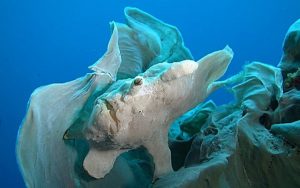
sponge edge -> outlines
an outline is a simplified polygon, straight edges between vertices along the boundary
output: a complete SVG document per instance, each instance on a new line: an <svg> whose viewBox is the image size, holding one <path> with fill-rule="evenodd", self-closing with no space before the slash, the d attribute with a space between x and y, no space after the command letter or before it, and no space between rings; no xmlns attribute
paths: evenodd
<svg viewBox="0 0 300 188"><path fill-rule="evenodd" d="M88 68L94 71L98 74L106 74L110 76L113 82L114 81L116 80L116 76L122 60L121 61L121 56L119 47L118 42L119 39L118 34L118 30L116 26L116 23L112 22L111 25L111 26L113 30L107 49L106 53L95 63Z"/></svg>
<svg viewBox="0 0 300 188"><path fill-rule="evenodd" d="M122 153L128 151L126 150L108 150L104 151L98 150L94 148L91 148L85 159L83 164L84 168L88 173L91 176L97 179L104 178L104 176L110 172L113 167L114 163L119 155Z"/></svg>
<svg viewBox="0 0 300 188"><path fill-rule="evenodd" d="M300 146L300 136L299 138L300 132L300 120L298 121L297 121L290 123L277 124L273 124L271 128L271 132L272 132L278 135L284 136L290 143L295 144L298 146Z"/></svg>

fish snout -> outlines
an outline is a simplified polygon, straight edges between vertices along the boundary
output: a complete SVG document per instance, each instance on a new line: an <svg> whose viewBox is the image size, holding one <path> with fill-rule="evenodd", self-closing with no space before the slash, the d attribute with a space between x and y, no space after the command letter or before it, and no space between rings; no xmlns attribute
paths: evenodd
<svg viewBox="0 0 300 188"><path fill-rule="evenodd" d="M99 99L96 103L90 120L89 125L86 131L87 137L87 138L99 143L102 142L108 142L109 140L112 142L115 135L118 131L118 121L116 117L115 111L113 107L109 101L104 99Z"/></svg>

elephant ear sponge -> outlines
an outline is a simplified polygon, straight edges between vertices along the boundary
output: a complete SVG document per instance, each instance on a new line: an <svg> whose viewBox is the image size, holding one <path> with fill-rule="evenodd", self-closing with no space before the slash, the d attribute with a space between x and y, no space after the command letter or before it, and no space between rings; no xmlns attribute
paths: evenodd
<svg viewBox="0 0 300 188"><path fill-rule="evenodd" d="M300 19L297 20L297 21L292 24L288 30L284 40L283 49L283 53L284 51L280 64L279 62L279 67L284 71L282 72L288 73L295 72L300 66Z"/></svg>

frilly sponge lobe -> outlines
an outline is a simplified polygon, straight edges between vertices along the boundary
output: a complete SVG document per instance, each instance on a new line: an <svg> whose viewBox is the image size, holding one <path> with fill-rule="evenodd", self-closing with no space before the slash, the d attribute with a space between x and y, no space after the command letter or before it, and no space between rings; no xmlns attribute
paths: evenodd
<svg viewBox="0 0 300 188"><path fill-rule="evenodd" d="M122 60L120 55L119 40L119 32L115 22L111 22L111 26L113 30L108 46L106 53L93 65L89 67L90 69L94 71L98 74L107 74L111 77L112 81L116 80L118 70L120 66Z"/></svg>
<svg viewBox="0 0 300 188"><path fill-rule="evenodd" d="M154 47L156 46L159 51L157 51L157 56L149 63L147 68L155 64L160 63L165 61L170 63L187 59L193 59L193 58L189 50L185 46L181 34L177 28L171 25L165 23L156 18L151 15L144 12L136 8L127 7L125 10L125 15L129 26L133 28L137 28L137 31L143 32L145 29L148 33L151 32L157 36L155 41L159 44L152 45L149 42L149 47L153 46Z"/></svg>
<svg viewBox="0 0 300 188"><path fill-rule="evenodd" d="M300 19L297 20L297 21L292 24L288 30L284 40L283 49L284 53L282 57L280 64L279 62L279 66L286 74L287 72L289 73L297 71L297 70L300 66Z"/></svg>
<svg viewBox="0 0 300 188"><path fill-rule="evenodd" d="M121 31L119 37L119 45L122 59L122 63L118 73L118 79L132 78L145 71L152 65L163 62L170 62L170 63L187 59L193 59L188 49L185 47L180 33L176 27L169 25L146 13L136 8L127 7L124 11L127 24L117 24L118 29Z"/></svg>

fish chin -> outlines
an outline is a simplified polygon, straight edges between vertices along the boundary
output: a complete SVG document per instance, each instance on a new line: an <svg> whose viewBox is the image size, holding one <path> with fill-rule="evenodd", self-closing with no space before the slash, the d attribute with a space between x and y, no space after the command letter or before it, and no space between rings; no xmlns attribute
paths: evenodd
<svg viewBox="0 0 300 188"><path fill-rule="evenodd" d="M107 100L103 99L99 99L94 107L93 112L91 118L87 127L85 131L85 136L88 141L93 145L97 145L97 147L105 149L110 149L115 148L119 145L116 142L115 137L118 132L118 126L116 117L115 112L113 107Z"/></svg>

